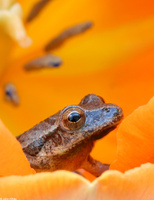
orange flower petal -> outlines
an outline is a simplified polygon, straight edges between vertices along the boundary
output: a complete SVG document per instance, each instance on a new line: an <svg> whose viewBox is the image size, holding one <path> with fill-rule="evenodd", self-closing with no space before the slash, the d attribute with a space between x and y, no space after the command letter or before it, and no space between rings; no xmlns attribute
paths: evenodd
<svg viewBox="0 0 154 200"><path fill-rule="evenodd" d="M63 62L62 67L58 70L50 70L52 69L38 71L31 73L34 75L61 76L82 74L86 74L91 72L95 72L102 69L111 67L113 68L118 63L129 60L134 57L139 55L144 52L154 44L154 17L150 17L146 19L128 24L124 26L117 27L111 30L105 31L106 32L100 31L96 32L97 28L93 26L88 30L84 33L73 37L68 40L60 47L50 52L62 58ZM10 73L17 70L21 73L24 73L23 66L33 59L40 56L40 55L44 54L43 50L45 46L52 37L42 44L37 43L38 47L36 48L35 44L26 49L15 48L12 52L12 58L8 61L10 61L9 66ZM38 25L38 29L35 29L35 34L32 38L37 36L40 28ZM47 39L47 36L42 33L38 40L44 35L43 39ZM77 24L72 22L71 26ZM67 25L62 29L62 30L67 28ZM47 33L51 32L48 29ZM57 33L54 37L60 33Z"/></svg>
<svg viewBox="0 0 154 200"><path fill-rule="evenodd" d="M154 155L153 157L154 147L153 143L154 139L154 122L153 124L154 116L154 96L149 102L146 106L142 106L137 109L129 116L123 121L118 130L118 151L117 160L111 165L111 169L116 169L121 171L125 171L134 167L139 166L143 163L149 162L154 163Z"/></svg>
<svg viewBox="0 0 154 200"><path fill-rule="evenodd" d="M147 163L138 168L136 168L132 170L130 170L123 174L123 173L117 171L111 170L103 174L100 178L96 179L93 183L93 187L92 187L88 198L86 199L91 200L95 199L100 200L104 199L107 200L136 200L140 199L145 200L152 200L154 197L154 165L149 163Z"/></svg>
<svg viewBox="0 0 154 200"><path fill-rule="evenodd" d="M22 50L18 48L12 51L12 60L9 59L10 67L1 81L2 85L7 82L12 81L16 86L19 93L21 104L17 109L7 102L3 101L4 92L2 86L0 89L0 106L0 115L13 134L19 134L28 129L40 121L53 114L67 105L74 103L78 103L82 97L88 93L95 93L100 95L108 102L116 103L124 109L125 116L131 112L138 106L146 102L153 94L153 61L154 52L151 46L153 43L153 19L151 13L153 13L153 2L140 2L137 0L132 6L132 1L127 2L117 1L113 0L109 2L98 0L97 3L91 0L79 1L51 1L42 11L38 18L34 19L31 23L27 24L27 30L29 35L34 39L34 43L30 48ZM53 37L65 28L88 19L94 20L94 27L85 33L71 39L61 48L53 52L62 58L64 62L61 68L53 70L48 74L49 70L46 70L34 73L24 73L23 66L32 58L39 55L41 46L43 46ZM114 132L103 139L98 141L92 153L93 157L103 162L110 163L116 158L116 138ZM35 1L22 1L25 17L26 17ZM143 98L143 90L147 91ZM129 24L123 24L123 22L129 22ZM43 29L39 28L43 23ZM103 70L109 66L113 67ZM47 19L48 23L44 23Z"/></svg>
<svg viewBox="0 0 154 200"><path fill-rule="evenodd" d="M154 186L153 182L154 178L154 165L148 163L138 168L133 169L128 171L124 174L120 172L113 170L104 173L101 177L97 179L92 183L80 176L69 172L63 171L59 171L51 173L42 173L33 175L29 175L24 177L18 176L4 177L0 179L0 190L1 192L0 197L14 198L27 200L32 199L54 199L58 200L65 199L71 199L75 200L79 199L84 200L92 200L96 199L99 200L103 199L107 200L138 199L142 199L150 200L154 195Z"/></svg>
<svg viewBox="0 0 154 200"><path fill-rule="evenodd" d="M29 163L24 154L22 150L21 146L14 137L4 125L0 119L0 167L0 176L17 175L25 175L29 174L34 173L34 170L30 168L30 167Z"/></svg>
<svg viewBox="0 0 154 200"><path fill-rule="evenodd" d="M91 20L94 24L94 30L93 28L88 31L87 30L88 34L90 34L100 30L100 22L102 25L102 15L104 8L102 3L101 0L97 0L97 4L95 1L91 0L80 0L76 1L68 0L61 0L57 1L51 1L45 6L37 17L29 23L27 23L27 31L33 41L33 45L27 49L23 50L17 48L17 51L12 52L14 56L18 58L20 56L25 55L25 51L29 53L35 51L41 46L45 46L51 39L52 38L58 35L59 33L67 28L79 23L87 20ZM21 3L24 13L24 18L27 18L31 9L38 1L34 0L32 1L21 1ZM86 32L85 34L81 34L81 35L85 35L85 39L87 34Z"/></svg>
<svg viewBox="0 0 154 200"><path fill-rule="evenodd" d="M33 175L25 176L26 177L17 176L5 177L0 179L0 197L14 198L27 200L32 199L46 199L44 200L53 199L59 200L62 199L71 199L76 200L81 199L85 199L85 198L87 191L87 186L89 182L87 180L80 176L69 172L61 171L56 171L58 172L48 173L42 173Z"/></svg>

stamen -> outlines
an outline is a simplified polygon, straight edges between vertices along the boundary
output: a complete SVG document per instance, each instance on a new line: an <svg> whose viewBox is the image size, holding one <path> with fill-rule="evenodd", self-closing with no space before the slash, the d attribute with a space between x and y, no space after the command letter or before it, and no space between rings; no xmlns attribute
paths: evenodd
<svg viewBox="0 0 154 200"><path fill-rule="evenodd" d="M11 102L15 105L17 106L17 104L18 106L20 101L17 93L17 90L14 84L12 83L8 83L4 86L5 96L6 101L10 101Z"/></svg>
<svg viewBox="0 0 154 200"><path fill-rule="evenodd" d="M1 32L6 34L11 38L19 43L21 47L26 47L32 44L32 40L27 36L25 28L23 24L22 16L23 14L21 6L19 3L15 3L12 1L7 2L6 0L3 0L1 3L1 0L0 0L1 4L0 6L2 6L3 5L5 9L0 9L0 25L2 28ZM8 9L5 8L8 7ZM5 1L5 3L3 2Z"/></svg>
<svg viewBox="0 0 154 200"><path fill-rule="evenodd" d="M65 40L71 37L81 33L85 31L90 28L92 28L90 27L94 24L90 21L85 21L87 22L84 22L80 24L76 25L65 30L56 37L49 42L45 47L45 51L49 51L54 49L55 48L59 47L63 42L64 44Z"/></svg>
<svg viewBox="0 0 154 200"><path fill-rule="evenodd" d="M44 68L58 67L62 64L62 60L61 58L51 54L47 54L47 55L37 58L33 60L32 60L24 66L24 69L27 70L32 70Z"/></svg>
<svg viewBox="0 0 154 200"><path fill-rule="evenodd" d="M39 16L39 14L45 6L50 0L42 0L38 2L32 7L32 8L27 18L27 22L29 22L33 20L38 14Z"/></svg>

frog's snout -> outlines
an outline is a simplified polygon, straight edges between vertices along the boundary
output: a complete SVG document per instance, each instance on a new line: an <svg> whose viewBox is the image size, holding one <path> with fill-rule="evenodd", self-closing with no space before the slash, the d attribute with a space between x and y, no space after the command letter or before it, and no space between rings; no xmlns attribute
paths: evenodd
<svg viewBox="0 0 154 200"><path fill-rule="evenodd" d="M90 111L87 114L86 124L85 126L88 131L91 138L91 140L96 140L101 138L108 134L108 133L116 128L116 127L120 122L123 117L123 113L122 109L118 106L114 104L104 104L101 109Z"/></svg>
<svg viewBox="0 0 154 200"><path fill-rule="evenodd" d="M118 115L121 119L123 116L123 111L118 105L117 108L117 114L115 114L115 116Z"/></svg>
<svg viewBox="0 0 154 200"><path fill-rule="evenodd" d="M123 119L123 110L118 106L117 105L117 110L115 114L114 115L115 119L116 117L118 122L121 121L122 117Z"/></svg>
<svg viewBox="0 0 154 200"><path fill-rule="evenodd" d="M123 113L122 109L118 106L114 104L106 104L106 107L104 109L105 114L107 118L112 118L113 122L119 122L123 117Z"/></svg>

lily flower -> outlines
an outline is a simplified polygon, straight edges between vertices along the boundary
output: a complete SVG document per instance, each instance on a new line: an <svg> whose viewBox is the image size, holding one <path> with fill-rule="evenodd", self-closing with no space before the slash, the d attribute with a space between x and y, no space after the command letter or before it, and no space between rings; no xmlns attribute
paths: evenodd
<svg viewBox="0 0 154 200"><path fill-rule="evenodd" d="M152 123L154 106L153 99L145 106L139 108L133 112L137 107L146 103L153 96L154 50L153 52L154 32L153 2L140 2L139 0L126 2L119 0L105 1L99 0L95 1L89 0L45 1L39 10L37 1L19 1L21 5L13 0L0 0L0 41L1 45L0 54L1 61L0 72L1 77L0 86L0 117L4 123L0 122L0 147L1 153L0 166L0 198L35 199L119 199L150 199L154 197L153 189L154 172L152 149L152 133L154 128ZM116 159L109 170L96 179L92 183L84 178L70 172L60 171L36 174L29 164L19 144L14 137L20 134L42 120L48 117L69 104L77 104L84 95L90 93L96 93L103 97L106 101L115 103L123 108L125 116L130 115L122 123L118 130L118 151L116 160L117 141L115 131L96 143L91 155L104 163L111 163ZM55 49L46 50L51 40L67 29L90 20L94 25L84 33L71 37ZM57 68L27 71L24 67L33 60L49 54L60 57L63 64ZM9 82L14 84L20 100L19 105L15 106L6 101L4 87ZM23 22L21 4L24 12ZM15 40L20 46L15 45ZM19 46L28 47L23 49Z"/></svg>
<svg viewBox="0 0 154 200"><path fill-rule="evenodd" d="M19 143L3 124L2 121L0 125L0 139L1 143L0 147L1 155L0 163L1 167L0 172L1 177L0 180L0 194L3 198L28 199L83 199L81 200L90 199L141 199L152 200L154 196L154 171L153 144L153 137L154 126L152 122L154 115L154 96L147 105L140 107L136 110L123 121L118 130L118 139L119 143L118 152L118 157L115 163L111 164L111 169L103 173L99 178L95 179L92 183L79 175L64 171L58 171L50 173L42 173L34 174L33 168L31 169ZM127 171L124 173L119 171Z"/></svg>
<svg viewBox="0 0 154 200"><path fill-rule="evenodd" d="M135 108L146 103L153 95L153 86L154 82L153 77L154 70L153 65L153 50L152 46L154 39L154 30L153 25L154 19L152 15L153 9L152 2L136 3L132 9L131 2L124 4L121 0L109 2L97 0L97 3L91 0L84 0L74 1L71 0L67 1L47 1L34 18L28 21L31 12L37 4L37 1L20 1L23 9L23 19L26 24L26 31L23 29L22 15L16 12L20 23L13 23L15 30L11 33L21 32L24 37L17 41L24 43L28 46L30 44L26 38L26 32L30 37L33 41L32 45L25 49L13 43L9 36L10 31L2 35L3 47L1 50L1 65L3 69L1 74L0 101L0 114L1 118L13 135L17 136L58 111L71 104L78 104L83 96L89 93L97 94L103 97L105 101L117 104L123 109L125 116L131 113ZM117 145L115 132L114 131L102 140L97 142L91 156L105 163L111 163L116 157L116 151ZM61 46L50 51L46 52L45 47L54 38L66 29L89 20L94 24L85 32L67 39ZM34 59L36 59L48 53L54 54L62 59L63 64L57 68L27 71L23 68ZM10 82L14 84L18 93L19 101L19 106L14 106L6 101L4 97L4 86ZM4 0L3 2L12 2L5 5L9 11L16 1L8 1ZM103 151L99 150L103 147ZM14 18L10 17L11 21Z"/></svg>

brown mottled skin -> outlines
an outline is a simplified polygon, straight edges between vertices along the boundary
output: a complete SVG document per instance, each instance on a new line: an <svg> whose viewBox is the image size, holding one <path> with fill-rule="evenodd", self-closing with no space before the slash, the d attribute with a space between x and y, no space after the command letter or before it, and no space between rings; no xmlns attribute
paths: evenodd
<svg viewBox="0 0 154 200"><path fill-rule="evenodd" d="M48 171L52 171L62 169L73 171L79 168L83 168L91 173L96 176L100 176L102 172L103 172L109 168L109 165L103 164L95 160L89 155L93 147L94 141L103 137L116 127L122 118L123 114L121 108L114 104L106 104L102 98L93 94L89 94L83 98L78 106L74 105L68 106L54 115L41 122L35 126L31 129L18 136L17 139L21 144L24 152L32 167L38 172ZM70 118L75 115L75 118Z"/></svg>

